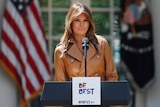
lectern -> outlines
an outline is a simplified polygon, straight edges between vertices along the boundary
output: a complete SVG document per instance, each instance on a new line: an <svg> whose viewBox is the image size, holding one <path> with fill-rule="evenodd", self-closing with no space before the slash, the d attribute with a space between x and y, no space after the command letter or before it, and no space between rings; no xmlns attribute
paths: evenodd
<svg viewBox="0 0 160 107"><path fill-rule="evenodd" d="M41 96L40 100L43 105L46 106L68 106L72 105L72 82L70 81L66 81L68 82L45 82L43 90ZM129 85L127 81L111 82L102 81L101 84L101 104L102 106L115 105L128 105L131 98L130 96L129 89Z"/></svg>

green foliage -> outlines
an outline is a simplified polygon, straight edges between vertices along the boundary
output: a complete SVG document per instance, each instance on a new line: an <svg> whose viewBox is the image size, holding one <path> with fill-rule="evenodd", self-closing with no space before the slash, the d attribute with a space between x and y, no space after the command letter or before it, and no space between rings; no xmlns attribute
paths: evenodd
<svg viewBox="0 0 160 107"><path fill-rule="evenodd" d="M39 0L40 6L43 7L48 7L48 0Z"/></svg>
<svg viewBox="0 0 160 107"><path fill-rule="evenodd" d="M69 7L71 3L69 2L72 0L52 0L52 7L56 8L57 7L62 7L60 8L65 7Z"/></svg>
<svg viewBox="0 0 160 107"><path fill-rule="evenodd" d="M52 18L53 16L52 21L52 27L53 25L52 30L52 34L55 36L63 36L61 35L64 31L65 23L65 17L67 13L63 12L59 13L61 12L56 12L52 14Z"/></svg>
<svg viewBox="0 0 160 107"><path fill-rule="evenodd" d="M104 13L96 12L92 14L94 15L93 16L95 24L96 30L96 34L103 35L109 35L110 31L109 33L110 29L110 26L109 13L103 12Z"/></svg>
<svg viewBox="0 0 160 107"><path fill-rule="evenodd" d="M109 7L110 1L111 0L91 0L91 7L102 7L100 8L104 7L107 8L105 7Z"/></svg>
<svg viewBox="0 0 160 107"><path fill-rule="evenodd" d="M116 7L120 7L120 1L122 0L114 0L114 6Z"/></svg>
<svg viewBox="0 0 160 107"><path fill-rule="evenodd" d="M48 34L48 13L46 12L42 12L43 25L44 26L45 34L49 35Z"/></svg>

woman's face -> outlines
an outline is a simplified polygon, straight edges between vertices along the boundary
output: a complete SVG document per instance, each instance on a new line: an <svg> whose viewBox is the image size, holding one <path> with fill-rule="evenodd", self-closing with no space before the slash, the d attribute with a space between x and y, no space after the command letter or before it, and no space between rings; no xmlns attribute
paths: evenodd
<svg viewBox="0 0 160 107"><path fill-rule="evenodd" d="M72 23L72 27L74 35L75 36L80 36L85 37L88 30L90 24L88 19L87 18L85 14L80 14L75 20L74 19Z"/></svg>

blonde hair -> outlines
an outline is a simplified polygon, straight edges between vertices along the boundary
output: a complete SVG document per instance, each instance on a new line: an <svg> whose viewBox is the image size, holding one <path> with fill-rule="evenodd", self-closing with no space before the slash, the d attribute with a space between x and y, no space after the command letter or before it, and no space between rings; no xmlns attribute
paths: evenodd
<svg viewBox="0 0 160 107"><path fill-rule="evenodd" d="M65 29L63 37L61 39L60 44L64 45L66 48L68 43L69 38L73 36L73 31L71 25L72 23L75 19L76 18L81 14L85 14L90 24L89 28L86 35L91 42L95 45L99 43L98 42L95 36L95 28L93 19L92 14L90 10L85 4L81 3L78 2L78 3L73 4L70 8L66 16L65 23Z"/></svg>

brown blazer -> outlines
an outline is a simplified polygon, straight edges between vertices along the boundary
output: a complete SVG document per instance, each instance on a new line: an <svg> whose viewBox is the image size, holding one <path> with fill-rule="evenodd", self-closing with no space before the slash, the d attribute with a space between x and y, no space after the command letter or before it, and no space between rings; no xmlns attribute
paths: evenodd
<svg viewBox="0 0 160 107"><path fill-rule="evenodd" d="M103 37L99 36L97 36L97 37L99 44L100 52L98 53L93 45L94 44L89 43L89 48L87 52L87 76L90 77L100 76L102 81L108 80L106 81L117 81L118 79L118 77L114 62L113 61L111 52L108 43ZM83 77L84 75L84 63L83 52L80 51L80 50L75 43L74 39L72 37L69 42L73 44L63 55L64 50L65 51L62 45L57 46L54 53L54 58L55 76L55 81L66 81L67 74L71 81L72 77Z"/></svg>

